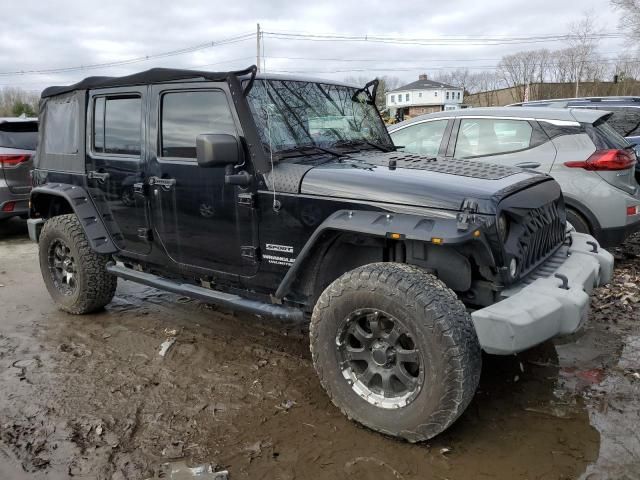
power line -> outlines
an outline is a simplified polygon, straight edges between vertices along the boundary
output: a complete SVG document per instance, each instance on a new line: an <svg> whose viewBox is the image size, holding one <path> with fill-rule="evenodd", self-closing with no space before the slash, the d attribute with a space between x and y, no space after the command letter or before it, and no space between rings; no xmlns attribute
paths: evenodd
<svg viewBox="0 0 640 480"><path fill-rule="evenodd" d="M263 35L277 39L308 41L353 42L365 42L410 45L441 46L447 46L460 45L464 46L479 45L485 46L496 45L511 45L540 43L562 41L568 41L573 39L592 40L626 37L623 33L618 32L602 33L581 36L573 34L561 34L511 37L507 36L458 36L423 38L397 37L370 35L350 35L327 33L292 33L263 31Z"/></svg>
<svg viewBox="0 0 640 480"><path fill-rule="evenodd" d="M194 52L219 46L237 43L254 38L255 34L251 33L245 34L216 41L207 42L175 50L118 61L85 65L36 70L25 70L9 72L0 72L0 77L5 76L30 75L53 74L89 70L134 64L151 60L176 56Z"/></svg>

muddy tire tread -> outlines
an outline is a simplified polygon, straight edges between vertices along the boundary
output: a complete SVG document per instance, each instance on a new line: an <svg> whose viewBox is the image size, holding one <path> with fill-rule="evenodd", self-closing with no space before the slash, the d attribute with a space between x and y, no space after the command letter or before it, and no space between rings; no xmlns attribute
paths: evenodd
<svg viewBox="0 0 640 480"><path fill-rule="evenodd" d="M481 367L481 351L473 323L463 304L448 287L433 275L418 267L405 264L381 262L366 265L346 273L331 284L320 296L314 310L310 326L310 340L313 363L322 385L332 401L347 417L351 418L349 413L335 396L323 370L317 349L319 324L322 320L324 310L331 308L332 302L349 290L365 289L381 294L379 287L384 283L391 294L407 300L414 299L414 304L425 310L432 310L433 324L427 322L422 325L439 336L448 347L443 351L448 366L444 376L447 388L441 397L441 408L433 412L426 421L411 431L388 432L360 420L366 427L394 436L398 436L412 442L427 440L443 431L459 417L472 400L480 379ZM428 314L421 318L429 318ZM389 291L383 293L388 295Z"/></svg>
<svg viewBox="0 0 640 480"><path fill-rule="evenodd" d="M56 231L68 236L79 253L80 258L77 259L78 267L82 269L86 277L84 289L77 302L72 305L58 305L61 309L70 313L79 315L94 312L102 308L110 302L114 297L117 285L117 278L106 271L106 263L111 260L110 256L96 253L91 247L76 214L65 214L48 219L43 226L40 238L46 238L49 232ZM43 255L42 248L39 255Z"/></svg>

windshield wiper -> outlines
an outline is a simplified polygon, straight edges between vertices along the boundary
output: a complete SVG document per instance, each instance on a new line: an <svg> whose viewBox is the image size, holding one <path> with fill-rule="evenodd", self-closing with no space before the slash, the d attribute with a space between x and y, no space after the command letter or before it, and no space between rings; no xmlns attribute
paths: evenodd
<svg viewBox="0 0 640 480"><path fill-rule="evenodd" d="M343 146L347 147L354 146L358 146L364 144L371 146L381 151L386 152L390 152L396 150L393 148L378 144L374 142L369 141L365 139L361 139L359 140L344 140L336 142L333 146Z"/></svg>
<svg viewBox="0 0 640 480"><path fill-rule="evenodd" d="M332 149L315 145L301 145L295 147L284 150L279 151L274 153L281 158L293 155L290 154L295 154L299 153L306 154L303 152L307 152L310 154L321 152L330 154L336 157L341 157L344 155L339 152Z"/></svg>

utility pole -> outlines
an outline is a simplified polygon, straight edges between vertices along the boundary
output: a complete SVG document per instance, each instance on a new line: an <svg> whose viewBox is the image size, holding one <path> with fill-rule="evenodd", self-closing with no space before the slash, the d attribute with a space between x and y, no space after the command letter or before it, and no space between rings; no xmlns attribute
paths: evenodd
<svg viewBox="0 0 640 480"><path fill-rule="evenodd" d="M260 25L261 24L257 23L257 33L256 37L257 51L256 59L257 71L259 74L260 70L261 59L260 48L261 50L260 41L261 34L260 29Z"/></svg>

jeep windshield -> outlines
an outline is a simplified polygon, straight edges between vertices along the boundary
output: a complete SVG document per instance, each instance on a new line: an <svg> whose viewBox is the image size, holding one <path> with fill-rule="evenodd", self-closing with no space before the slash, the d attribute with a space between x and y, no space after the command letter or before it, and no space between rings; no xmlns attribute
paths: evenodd
<svg viewBox="0 0 640 480"><path fill-rule="evenodd" d="M256 81L248 96L251 109L264 147L267 152L277 153L280 158L294 154L302 155L327 153L336 154L336 149L377 149L387 151L394 150L393 144L370 96L365 90L346 86L305 81L262 79Z"/></svg>

